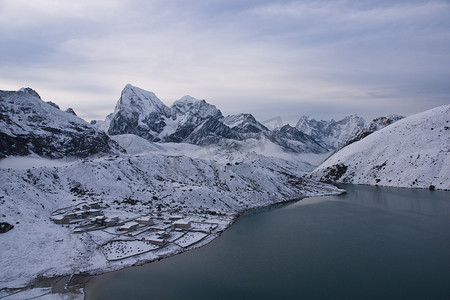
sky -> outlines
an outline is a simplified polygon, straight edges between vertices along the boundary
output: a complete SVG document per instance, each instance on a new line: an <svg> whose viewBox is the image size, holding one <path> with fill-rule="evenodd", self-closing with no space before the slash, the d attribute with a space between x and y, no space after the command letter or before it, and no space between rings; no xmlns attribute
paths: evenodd
<svg viewBox="0 0 450 300"><path fill-rule="evenodd" d="M450 1L383 0L335 1L308 0L296 1L242 0L81 0L74 1L52 0L0 0L0 90L17 90L22 87L31 87L38 92L43 100L56 102L63 110L71 106L84 120L102 119L113 110L123 88L128 83L153 92L167 105L187 94L215 105L226 115L243 112L252 113L260 122L275 118L294 125L301 115L309 115L318 119L337 119L355 113L367 119L389 114L411 115L450 102Z"/></svg>

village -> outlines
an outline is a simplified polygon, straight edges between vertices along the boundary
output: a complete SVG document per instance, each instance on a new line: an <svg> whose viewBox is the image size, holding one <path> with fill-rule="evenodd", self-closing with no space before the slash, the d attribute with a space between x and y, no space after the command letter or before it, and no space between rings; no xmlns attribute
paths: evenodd
<svg viewBox="0 0 450 300"><path fill-rule="evenodd" d="M137 214L126 211L118 211L104 206L100 203L90 203L84 202L73 206L56 210L51 214L51 220L57 224L70 228L74 234L86 234L97 246L108 262L119 261L144 254L154 253L153 259L165 257L168 252L179 252L199 246L202 241L211 240L222 232L234 219L230 216L203 214L162 212L143 214Z"/></svg>

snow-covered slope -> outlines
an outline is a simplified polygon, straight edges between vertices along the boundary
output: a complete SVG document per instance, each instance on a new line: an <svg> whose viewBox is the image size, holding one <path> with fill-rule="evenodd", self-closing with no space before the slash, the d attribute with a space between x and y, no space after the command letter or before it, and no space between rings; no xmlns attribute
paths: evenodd
<svg viewBox="0 0 450 300"><path fill-rule="evenodd" d="M376 131L377 131L387 126L404 118L403 116L395 115L389 115L385 117L380 117L373 119L370 123L365 126L345 143L345 145L348 145L355 142L360 140Z"/></svg>
<svg viewBox="0 0 450 300"><path fill-rule="evenodd" d="M43 102L37 92L29 88L25 88L18 91L0 91L0 158L12 155L28 155L33 153L42 156L57 158L70 156L85 157L96 154L104 154L117 152L120 150L117 144L110 140L105 133L96 129L86 122L75 115L72 110L61 111L56 104Z"/></svg>
<svg viewBox="0 0 450 300"><path fill-rule="evenodd" d="M199 154L202 158L193 158L182 153L175 155L152 152L135 155L122 155L76 161L64 166L39 167L24 170L12 169L0 169L0 185L1 221L14 225L13 229L1 235L2 255L0 262L0 288L24 285L37 276L49 276L87 272L98 272L121 268L143 261L152 260L182 251L180 247L161 248L157 251L119 261L108 261L100 250L103 241L114 238L119 233L104 231L73 233L79 224L58 225L51 221L52 213L59 209L98 203L109 218L118 217L122 223L146 214L168 214L195 215L199 219L213 222L218 217L225 218L227 226L236 214L249 208L264 206L300 197L340 192L335 187L303 179L303 164L264 156L253 153L243 153L236 157L232 151L227 155L221 152L212 153L208 156ZM186 145L190 147L196 147L201 151L209 151L198 146ZM76 213L84 210L71 209ZM175 144L182 148L184 144Z"/></svg>
<svg viewBox="0 0 450 300"><path fill-rule="evenodd" d="M311 177L319 180L363 184L419 188L428 188L432 186L438 189L450 190L450 105L445 105L428 111L411 116L396 122L380 130L373 133L361 140L341 149L312 172Z"/></svg>
<svg viewBox="0 0 450 300"><path fill-rule="evenodd" d="M318 121L308 116L301 117L295 127L300 131L312 137L325 148L332 150L336 150L343 146L346 142L352 138L365 127L365 123L364 119L356 115L350 115L341 120L337 121L333 120L329 121L323 121L325 120Z"/></svg>

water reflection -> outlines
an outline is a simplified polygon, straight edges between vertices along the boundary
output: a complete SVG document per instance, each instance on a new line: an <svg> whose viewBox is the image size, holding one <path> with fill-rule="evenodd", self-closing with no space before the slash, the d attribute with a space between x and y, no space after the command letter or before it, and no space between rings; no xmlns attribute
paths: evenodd
<svg viewBox="0 0 450 300"><path fill-rule="evenodd" d="M339 185L340 188L346 189L348 193L333 197L333 200L349 202L360 205L392 211L408 213L418 213L423 215L449 217L450 215L450 193L447 191L434 191L414 189L399 188L379 187L348 185Z"/></svg>

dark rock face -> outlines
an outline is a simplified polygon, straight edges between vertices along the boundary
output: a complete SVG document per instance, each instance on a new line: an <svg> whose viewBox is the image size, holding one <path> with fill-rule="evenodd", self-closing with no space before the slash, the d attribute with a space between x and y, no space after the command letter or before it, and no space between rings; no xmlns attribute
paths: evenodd
<svg viewBox="0 0 450 300"><path fill-rule="evenodd" d="M17 136L13 137L6 134L0 131L0 158L4 158L9 155L18 156L25 156L31 154L31 153L28 147L28 139L25 137Z"/></svg>
<svg viewBox="0 0 450 300"><path fill-rule="evenodd" d="M310 136L304 133L289 125L286 125L281 128L272 132L267 133L267 136L272 142L281 146L286 150L291 152L302 153L307 152L320 153L324 153L328 151L326 148L321 145L314 139Z"/></svg>
<svg viewBox="0 0 450 300"><path fill-rule="evenodd" d="M330 167L329 167L325 170L324 174L320 180L321 181L328 183L330 183L338 181L346 172L348 168L349 167L343 164L337 164Z"/></svg>
<svg viewBox="0 0 450 300"><path fill-rule="evenodd" d="M240 135L225 125L219 120L211 117L202 125L192 133L188 136L187 141L193 144L200 145L205 145L215 143L217 143L221 138L238 140L241 139Z"/></svg>
<svg viewBox="0 0 450 300"><path fill-rule="evenodd" d="M154 112L150 113L142 119L142 122L139 122L139 116L135 111L131 114L126 114L119 112L114 117L108 130L108 134L112 135L125 134L134 134L144 138L148 140L153 141L157 136L164 128L166 124L164 120L158 113Z"/></svg>
<svg viewBox="0 0 450 300"><path fill-rule="evenodd" d="M0 157L15 155L23 156L34 153L48 158L77 157L85 157L96 154L118 153L123 150L103 132L95 129L88 123L72 114L60 110L54 106L42 101L37 93L30 89L24 89L17 92L0 91Z"/></svg>
<svg viewBox="0 0 450 300"><path fill-rule="evenodd" d="M127 85L122 92L114 113L111 118L108 134L112 135L125 134L134 134L142 137L153 142L166 125L164 120L171 117L171 110L163 104L153 93L146 91L130 85Z"/></svg>
<svg viewBox="0 0 450 300"><path fill-rule="evenodd" d="M184 124L181 126L177 128L176 132L173 133L169 135L164 138L164 141L167 142L181 143L185 141L189 136L196 128L196 124Z"/></svg>
<svg viewBox="0 0 450 300"><path fill-rule="evenodd" d="M362 139L376 131L377 131L395 122L404 118L403 116L393 115L385 117L380 117L375 119L367 126L363 128L349 140L346 142L345 146L349 145Z"/></svg>
<svg viewBox="0 0 450 300"><path fill-rule="evenodd" d="M69 113L75 116L77 116L77 115L73 109L72 108L68 108L65 112Z"/></svg>
<svg viewBox="0 0 450 300"><path fill-rule="evenodd" d="M5 233L14 228L14 226L10 224L5 222L1 222L0 225L0 234Z"/></svg>
<svg viewBox="0 0 450 300"><path fill-rule="evenodd" d="M47 101L46 103L58 109L60 109L60 107L55 103L51 101Z"/></svg>

